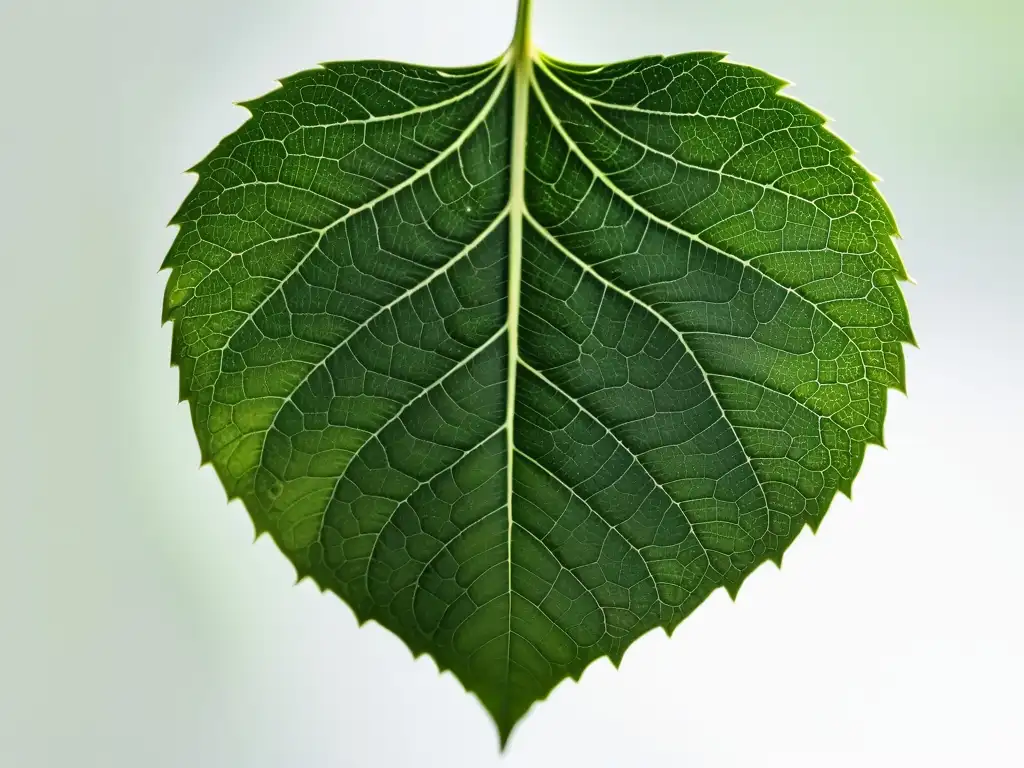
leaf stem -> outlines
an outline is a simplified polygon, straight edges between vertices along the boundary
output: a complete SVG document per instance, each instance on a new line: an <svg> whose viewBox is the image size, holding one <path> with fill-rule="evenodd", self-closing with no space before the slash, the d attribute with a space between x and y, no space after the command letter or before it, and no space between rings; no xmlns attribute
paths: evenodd
<svg viewBox="0 0 1024 768"><path fill-rule="evenodd" d="M519 0L515 29L512 45L512 52L516 63L529 60L532 52L532 45L530 37L531 25L532 0Z"/></svg>

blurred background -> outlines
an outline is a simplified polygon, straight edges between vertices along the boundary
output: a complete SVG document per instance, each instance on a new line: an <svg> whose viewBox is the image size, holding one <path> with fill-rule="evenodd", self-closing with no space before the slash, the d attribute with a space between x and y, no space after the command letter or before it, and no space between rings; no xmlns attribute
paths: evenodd
<svg viewBox="0 0 1024 768"><path fill-rule="evenodd" d="M905 288L920 349L907 349L909 396L891 395L885 450L870 448L851 501L839 497L816 536L804 530L778 569L766 564L746 582L734 605L720 589L669 639L660 631L639 640L616 672L605 659L558 688L523 721L500 759L495 730L474 698L375 624L359 628L347 606L303 582L267 537L257 541L241 503L227 503L214 471L204 468L169 359L170 328L159 325L164 275L156 271L175 233L164 226L194 181L182 173L246 118L234 103L265 93L281 77L325 60L375 58L460 66L494 58L511 39L515 0L176 0L0 0L0 301L2 428L0 535L0 765L15 768L426 766L745 766L1024 766L1024 675L1022 442L1024 431L1024 65L1020 57L1024 4L1009 0L534 0L537 46L562 59L601 63L646 54L712 49L790 80L789 94L824 112L881 182L902 231L901 252L916 283Z"/></svg>

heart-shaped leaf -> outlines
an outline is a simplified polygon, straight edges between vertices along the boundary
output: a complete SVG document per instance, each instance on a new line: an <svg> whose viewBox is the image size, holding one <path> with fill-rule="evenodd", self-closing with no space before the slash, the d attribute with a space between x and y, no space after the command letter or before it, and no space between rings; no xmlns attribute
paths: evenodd
<svg viewBox="0 0 1024 768"><path fill-rule="evenodd" d="M362 620L374 619L457 676L487 706L504 740L532 703L603 655L617 663L631 642L656 626L670 631L718 586L734 594L751 570L782 553L805 524L816 528L837 490L848 493L868 443L880 443L888 387L904 387L902 344L913 339L898 281L907 278L892 242L895 222L869 176L816 112L779 93L783 81L710 52L648 58L601 66L570 65L532 51L524 2L514 44L502 58L482 66L451 70L376 61L334 63L287 78L279 89L246 105L253 117L194 168L200 180L173 220L181 228L167 258L166 318L174 320L173 353L205 461L212 462L232 498L242 498L259 532L269 532L300 573L342 597Z"/></svg>

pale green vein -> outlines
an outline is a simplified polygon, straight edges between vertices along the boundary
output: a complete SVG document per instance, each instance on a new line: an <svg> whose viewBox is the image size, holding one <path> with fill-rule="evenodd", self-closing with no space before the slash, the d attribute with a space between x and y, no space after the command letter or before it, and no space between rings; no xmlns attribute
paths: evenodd
<svg viewBox="0 0 1024 768"><path fill-rule="evenodd" d="M597 280L608 289L612 290L646 311L662 324L678 339L686 353L694 362L702 376L710 394L741 452L745 462L748 466L758 487L764 506L770 518L771 513L763 483L755 469L751 458L739 436L716 392L703 365L693 351L682 332L656 309L642 301L627 290L610 281L569 250L527 212L526 217L531 226L535 229L584 272Z"/></svg>
<svg viewBox="0 0 1024 768"><path fill-rule="evenodd" d="M728 159L718 168L709 167L682 160L671 154L650 146L631 136L608 120L594 105L594 101L581 94L559 78L547 66L540 64L551 80L573 98L586 104L590 112L604 125L627 141L645 151L663 158L679 167L704 172L746 184L768 193L776 193L784 197L800 200L814 206L818 211L831 220L836 219L819 207L816 199L801 196L775 186L776 182L765 184L724 170ZM622 107L614 105L607 105L595 102L606 108L613 111ZM851 191L845 195L853 196L854 179L848 176L850 180ZM750 145L743 143L737 153ZM685 113L673 113L673 116L680 116ZM829 198L836 195L829 193ZM833 165L832 168L841 169ZM784 178L786 173L779 177Z"/></svg>
<svg viewBox="0 0 1024 768"><path fill-rule="evenodd" d="M532 464L541 470L567 490L600 520L609 528L609 534L613 532L620 537L635 554L640 558L660 600L662 599L658 582L650 568L650 565L640 549L620 530L618 526L613 524L586 499L582 497L576 489L539 460L526 453L521 449L515 448L516 454L526 459ZM675 502L669 497L670 503Z"/></svg>
<svg viewBox="0 0 1024 768"><path fill-rule="evenodd" d="M347 476L348 472L363 449L374 440L378 439L385 429L400 418L410 407L446 381L453 373L464 368L481 353L486 350L507 331L507 325L503 325L490 338L408 401L378 427L357 449L350 458L345 468L339 475L327 500L315 540L320 543L326 521L327 513L341 483ZM463 457L490 439L490 436L463 453ZM382 531L383 526L376 535L373 546L375 547Z"/></svg>
<svg viewBox="0 0 1024 768"><path fill-rule="evenodd" d="M508 617L505 678L507 688L511 665L512 612L512 553L514 461L514 431L517 363L519 359L518 332L521 295L522 245L523 214L525 210L525 187L529 92L532 62L531 23L531 0L521 0L517 12L515 32L509 49L514 73L513 107L511 133L510 184L510 249L508 261L508 298L509 328L507 362L506 417L507 440L506 447L507 469L506 473L508 586Z"/></svg>
<svg viewBox="0 0 1024 768"><path fill-rule="evenodd" d="M648 219L700 245L709 250L741 264L809 306L845 336L863 354L863 350L849 335L846 329L824 311L814 302L805 297L797 290L781 282L765 272L750 261L708 242L696 234L681 228L655 215L637 203L632 197L619 187L583 152L564 128L544 96L535 79L532 83L533 90L549 119L569 148L593 174L621 199Z"/></svg>
<svg viewBox="0 0 1024 768"><path fill-rule="evenodd" d="M455 141L439 153L420 169L376 197L357 207L351 209L330 223L318 229L309 229L305 234L317 232L318 236L312 246L299 258L294 266L240 323L220 349L226 349L235 336L271 299L296 274L320 245L325 234L358 214L373 208L384 200L394 196L428 174L445 160L461 148L465 142L488 117L502 92L508 76L508 67L503 67L487 78L487 82L498 74L502 73L497 86L483 108L473 119Z"/></svg>
<svg viewBox="0 0 1024 768"><path fill-rule="evenodd" d="M269 439L269 434L286 406L309 380L317 369L326 364L328 360L354 338L356 334L366 328L376 319L430 284L435 280L445 274L456 264L473 252L505 219L509 209L505 209L478 235L460 251L453 256L443 265L423 280L409 288L371 314L355 328L347 334L327 353L323 359L312 366L303 377L281 401L266 431L268 436L264 440L260 455L259 465L262 466L266 445Z"/></svg>
<svg viewBox="0 0 1024 768"><path fill-rule="evenodd" d="M650 471L635 452L627 446L617 434L578 399L567 392L542 372L521 359L518 364L532 374L543 383L571 403L605 431L628 455L672 504L676 505L687 522L695 540L704 552L710 565L711 560L707 549L697 534L694 522L689 516L681 502L673 497L664 486Z"/></svg>

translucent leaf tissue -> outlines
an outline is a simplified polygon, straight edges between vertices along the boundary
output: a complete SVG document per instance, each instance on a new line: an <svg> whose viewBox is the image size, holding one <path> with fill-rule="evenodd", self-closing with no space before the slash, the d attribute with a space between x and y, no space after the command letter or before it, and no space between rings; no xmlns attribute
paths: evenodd
<svg viewBox="0 0 1024 768"><path fill-rule="evenodd" d="M490 711L503 743L532 704L601 656L617 662L632 642L655 627L670 631L719 586L735 595L745 577L768 558L777 562L803 526L817 527L837 490L848 494L868 444L881 443L888 388L904 388L903 344L913 340L899 282L907 276L892 242L896 223L868 173L814 111L779 93L784 81L714 53L691 53L582 67L536 52L530 41L530 0L521 0L513 44L499 59L476 67L448 69L378 61L336 62L286 78L280 88L246 105L252 117L194 168L199 181L172 221L180 227L164 266L170 269L164 312L174 322L172 355L204 458L299 571L348 603L361 621L375 620L459 679Z"/></svg>

